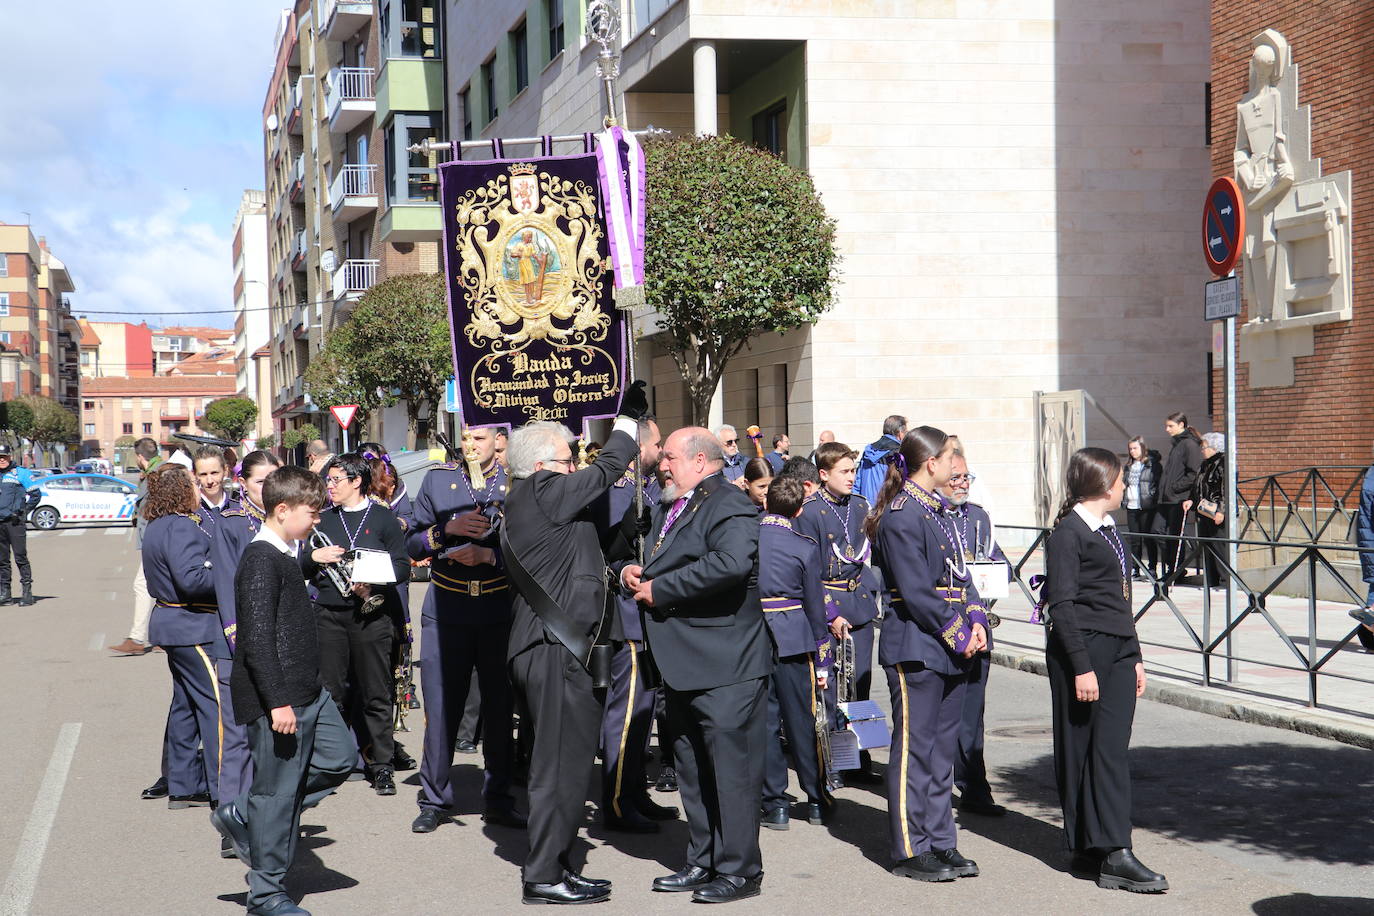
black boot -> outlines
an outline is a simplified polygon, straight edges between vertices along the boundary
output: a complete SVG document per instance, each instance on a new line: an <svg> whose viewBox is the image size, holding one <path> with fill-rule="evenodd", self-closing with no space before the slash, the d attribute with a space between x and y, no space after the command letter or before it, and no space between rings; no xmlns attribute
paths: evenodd
<svg viewBox="0 0 1374 916"><path fill-rule="evenodd" d="M1164 875L1151 871L1138 860L1129 847L1111 851L1103 860L1097 882L1099 887L1110 889L1120 889L1140 893L1160 893L1168 890L1168 882Z"/></svg>
<svg viewBox="0 0 1374 916"><path fill-rule="evenodd" d="M36 602L32 590L32 583L22 583L22 595L17 604L21 606L31 606Z"/></svg>
<svg viewBox="0 0 1374 916"><path fill-rule="evenodd" d="M10 583L0 584L0 605L6 605L12 603L13 599Z"/></svg>

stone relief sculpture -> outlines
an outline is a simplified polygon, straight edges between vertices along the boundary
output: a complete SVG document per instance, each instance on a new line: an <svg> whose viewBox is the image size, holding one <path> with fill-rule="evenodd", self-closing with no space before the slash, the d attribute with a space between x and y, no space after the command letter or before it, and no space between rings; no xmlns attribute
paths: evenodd
<svg viewBox="0 0 1374 916"><path fill-rule="evenodd" d="M1297 71L1288 42L1276 29L1266 29L1252 40L1248 90L1237 105L1237 135L1233 160L1235 177L1245 198L1246 222L1242 269L1249 319L1242 331L1242 356L1251 363L1252 387L1292 385L1292 358L1312 353L1312 326L1351 318L1350 171L1323 177L1320 160L1310 154L1310 108L1298 105Z"/></svg>

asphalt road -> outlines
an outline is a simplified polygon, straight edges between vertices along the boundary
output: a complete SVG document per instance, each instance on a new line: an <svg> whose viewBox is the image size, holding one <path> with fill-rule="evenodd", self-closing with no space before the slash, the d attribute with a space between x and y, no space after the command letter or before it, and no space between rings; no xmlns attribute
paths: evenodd
<svg viewBox="0 0 1374 916"><path fill-rule="evenodd" d="M947 885L921 885L886 873L886 805L879 794L843 789L833 825L763 833L766 878L762 897L735 905L741 911L797 914L967 907L981 913L1374 913L1374 760L1370 751L1146 702L1137 713L1134 752L1137 855L1169 877L1173 890L1159 898L1109 892L1067 874L1053 787L1047 685L1035 675L994 668L988 705L988 758L996 795L1012 809L1005 819L962 817L960 849L981 864L983 876ZM169 811L162 801L141 801L138 792L156 778L170 680L162 654L113 659L103 647L124 638L129 622L128 588L138 557L128 528L47 532L30 539L40 601L34 608L0 607L0 727L8 765L1 769L0 914L234 914L243 911L243 866L217 857L218 841L203 809ZM514 911L519 905L519 866L525 851L523 832L481 824L477 757L459 755L455 772L467 805L459 817L430 836L410 834L416 774L407 773L399 796L379 799L363 782L351 782L309 815L290 885L315 914L423 914ZM652 877L680 868L686 828L679 822L648 838L605 833L597 824L590 800L584 851L587 873L615 880L615 895L597 913L677 912L691 906L681 895L656 895L647 890ZM418 752L419 734L403 739Z"/></svg>

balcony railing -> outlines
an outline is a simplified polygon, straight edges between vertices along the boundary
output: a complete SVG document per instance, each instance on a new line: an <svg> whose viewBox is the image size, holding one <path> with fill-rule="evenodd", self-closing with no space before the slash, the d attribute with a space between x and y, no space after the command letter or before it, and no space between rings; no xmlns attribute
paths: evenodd
<svg viewBox="0 0 1374 916"><path fill-rule="evenodd" d="M298 266L304 260L307 248L306 235L306 230L302 229L293 234L289 257L293 267Z"/></svg>
<svg viewBox="0 0 1374 916"><path fill-rule="evenodd" d="M288 194L293 202L298 202L303 195L304 163L304 153L296 157L293 163L288 184Z"/></svg>
<svg viewBox="0 0 1374 916"><path fill-rule="evenodd" d="M345 164L334 178L330 188L330 203L336 217L341 220L350 220L367 211L374 211L377 207L378 166L374 164Z"/></svg>
<svg viewBox="0 0 1374 916"><path fill-rule="evenodd" d="M321 33L328 41L343 41L349 38L370 21L373 14L373 3L369 0L327 0L323 8Z"/></svg>
<svg viewBox="0 0 1374 916"><path fill-rule="evenodd" d="M327 108L330 131L334 133L344 132L353 128L375 113L375 68L356 68L340 67L331 71L328 78Z"/></svg>
<svg viewBox="0 0 1374 916"><path fill-rule="evenodd" d="M185 409L169 409L158 412L161 420L189 420L189 412Z"/></svg>
<svg viewBox="0 0 1374 916"><path fill-rule="evenodd" d="M358 298L375 284L379 260L350 259L345 261L334 274L332 286L335 300Z"/></svg>
<svg viewBox="0 0 1374 916"><path fill-rule="evenodd" d="M291 108L287 116L287 128L290 133L297 135L301 135L303 126L302 111L302 103L304 92L304 84L305 76L300 76L293 86L291 94Z"/></svg>

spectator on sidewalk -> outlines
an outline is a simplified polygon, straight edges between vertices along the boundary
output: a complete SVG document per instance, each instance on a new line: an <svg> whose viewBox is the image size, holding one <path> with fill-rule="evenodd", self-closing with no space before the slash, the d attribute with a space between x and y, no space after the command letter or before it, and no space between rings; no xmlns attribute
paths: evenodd
<svg viewBox="0 0 1374 916"><path fill-rule="evenodd" d="M899 449L901 442L907 431L907 419L899 415L890 415L884 420L882 437L865 447L859 460L856 472L856 480L853 492L864 497L871 505L875 500L886 476L888 456Z"/></svg>
<svg viewBox="0 0 1374 916"><path fill-rule="evenodd" d="M773 438L773 450L764 456L772 468L775 476L780 472L784 464L790 457L790 440L786 433L778 433Z"/></svg>
<svg viewBox="0 0 1374 916"><path fill-rule="evenodd" d="M1187 500L1183 504L1184 512L1195 510L1198 538L1214 538L1223 533L1222 526L1225 521L1226 470L1225 459L1225 436L1217 432L1209 432L1202 437L1202 465ZM1200 540L1198 546L1207 586L1221 585L1224 581L1218 552L1224 550L1223 545L1206 543Z"/></svg>
<svg viewBox="0 0 1374 916"><path fill-rule="evenodd" d="M1175 412L1165 420L1165 430L1174 443L1164 464L1154 526L1155 534L1177 538L1183 535L1186 515L1183 504L1189 497L1202 464L1200 438L1195 429L1188 425L1187 415ZM1161 540L1163 575L1166 582L1175 575L1175 567L1182 555L1181 542L1177 540Z"/></svg>
<svg viewBox="0 0 1374 916"><path fill-rule="evenodd" d="M1152 576L1157 576L1160 547L1159 543L1150 537L1153 530L1162 472L1162 466L1158 452L1149 449L1143 436L1135 436L1128 443L1128 461L1126 471L1126 490L1124 505L1127 511L1128 530L1131 534L1131 547L1138 573L1132 577L1139 582L1145 579L1138 572L1142 561Z"/></svg>
<svg viewBox="0 0 1374 916"><path fill-rule="evenodd" d="M716 435L720 442L725 461L723 473L727 481L744 488L740 482L744 477L746 460L740 452L738 440L738 434L734 426L726 424L719 427L716 431Z"/></svg>
<svg viewBox="0 0 1374 916"><path fill-rule="evenodd" d="M325 467L334 456L325 442L319 439L314 439L306 447L306 457L309 470L323 477Z"/></svg>
<svg viewBox="0 0 1374 916"><path fill-rule="evenodd" d="M136 571L132 585L134 609L132 626L124 642L108 647L110 651L123 655L139 656L150 652L152 647L147 644L148 623L154 603L148 591L141 560L136 565ZM143 534L147 524L141 510L143 501L147 495L149 474L165 461L159 453L158 443L152 437L144 437L137 440L133 447L136 461L141 471L140 480L135 499L135 548L141 552ZM144 792L144 798L156 798L165 796L165 778Z"/></svg>

